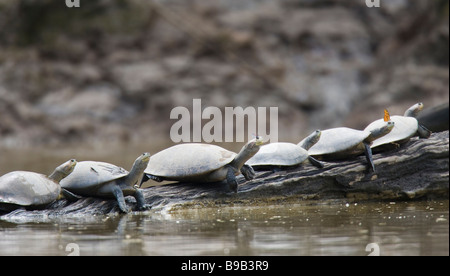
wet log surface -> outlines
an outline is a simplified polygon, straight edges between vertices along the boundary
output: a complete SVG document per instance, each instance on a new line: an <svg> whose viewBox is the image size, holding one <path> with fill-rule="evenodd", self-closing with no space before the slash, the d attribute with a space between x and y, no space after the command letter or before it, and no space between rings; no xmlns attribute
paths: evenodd
<svg viewBox="0 0 450 276"><path fill-rule="evenodd" d="M187 208L200 208L206 206L249 206L294 203L300 203L306 200L328 201L333 200L360 201L369 200L402 200L444 198L449 198L449 131L435 133L428 139L413 138L407 143L398 148L373 155L377 173L369 172L364 155L350 160L335 162L327 162L325 168L319 169L309 164L283 171L273 172L258 172L255 180L245 181L244 177L239 177L239 188L237 194L230 192L226 183L212 183L204 184L178 183L159 186L154 186L144 189L145 201L152 206L152 210L173 210ZM74 202L63 200L53 203L44 210L35 210L31 211L17 210L3 216L2 218L33 217L44 217L49 218L64 215L85 216L118 213L119 210L115 200L109 200L93 198L85 198ZM134 208L135 204L134 198L127 197L127 204Z"/></svg>

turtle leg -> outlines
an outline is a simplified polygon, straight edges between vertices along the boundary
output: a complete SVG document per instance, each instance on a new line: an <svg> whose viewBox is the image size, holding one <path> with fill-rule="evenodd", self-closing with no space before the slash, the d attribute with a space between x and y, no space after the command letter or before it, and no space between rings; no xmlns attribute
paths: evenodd
<svg viewBox="0 0 450 276"><path fill-rule="evenodd" d="M371 168L375 174L375 172L376 172L374 163L373 162L372 151L370 145L366 143L364 143L365 149L365 154L367 162L370 164Z"/></svg>
<svg viewBox="0 0 450 276"><path fill-rule="evenodd" d="M420 138L429 138L432 132L429 130L424 126L419 124L418 127L418 128L417 132Z"/></svg>
<svg viewBox="0 0 450 276"><path fill-rule="evenodd" d="M63 188L61 189L61 193L65 199L66 198L68 201L72 202L76 201L82 198L81 196L76 195L69 191Z"/></svg>
<svg viewBox="0 0 450 276"><path fill-rule="evenodd" d="M146 205L145 199L143 195L142 190L138 189L136 189L136 191L134 195L132 196L136 199L137 205L137 209L138 211L142 211L151 209L151 206L147 204Z"/></svg>
<svg viewBox="0 0 450 276"><path fill-rule="evenodd" d="M150 179L155 181L158 182L162 182L163 180L163 178L161 177L149 174L147 174L145 173L143 177L142 183L141 184L146 181Z"/></svg>
<svg viewBox="0 0 450 276"><path fill-rule="evenodd" d="M392 142L391 144L393 145L395 149L396 149L400 148L401 144L396 142Z"/></svg>
<svg viewBox="0 0 450 276"><path fill-rule="evenodd" d="M120 210L124 213L129 213L130 211L130 209L126 204L123 193L121 189L118 185L114 185L112 189L112 192L114 196L117 200Z"/></svg>
<svg viewBox="0 0 450 276"><path fill-rule="evenodd" d="M144 173L141 180L140 179L139 185L135 185L135 188L140 188L144 182L147 182L149 180L153 180L158 182L162 182L163 180L163 178L149 174Z"/></svg>
<svg viewBox="0 0 450 276"><path fill-rule="evenodd" d="M323 168L324 166L324 164L313 157L312 156L308 156L308 159L311 164L318 168Z"/></svg>
<svg viewBox="0 0 450 276"><path fill-rule="evenodd" d="M144 173L142 178L138 186L139 187L141 187L143 183L148 181L149 179L150 181L150 177L145 173Z"/></svg>
<svg viewBox="0 0 450 276"><path fill-rule="evenodd" d="M255 178L255 172L251 166L246 164L244 164L240 171L241 171L246 180L251 180Z"/></svg>
<svg viewBox="0 0 450 276"><path fill-rule="evenodd" d="M227 176L227 182L229 185L230 189L236 193L237 193L238 187L238 183L235 174L234 169L232 167L228 167Z"/></svg>

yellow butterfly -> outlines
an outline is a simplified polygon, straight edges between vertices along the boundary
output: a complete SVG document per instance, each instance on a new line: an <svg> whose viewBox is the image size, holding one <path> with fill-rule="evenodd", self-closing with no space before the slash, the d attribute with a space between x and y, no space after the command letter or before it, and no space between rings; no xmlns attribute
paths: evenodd
<svg viewBox="0 0 450 276"><path fill-rule="evenodd" d="M390 115L387 109L384 109L384 121L386 122L390 121Z"/></svg>

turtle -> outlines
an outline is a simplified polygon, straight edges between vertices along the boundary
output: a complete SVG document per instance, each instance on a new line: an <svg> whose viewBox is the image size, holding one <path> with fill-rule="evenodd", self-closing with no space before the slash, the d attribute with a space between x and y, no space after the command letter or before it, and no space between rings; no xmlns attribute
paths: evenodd
<svg viewBox="0 0 450 276"><path fill-rule="evenodd" d="M80 196L106 198L116 198L120 211L126 213L130 212L130 208L126 205L124 196L133 196L136 200L138 210L143 210L150 209L150 206L145 204L145 200L141 190L137 186L141 180L145 169L150 159L150 153L142 153L135 161L130 172L122 168L112 164L104 162L92 161L83 161L79 162L72 173L67 177L61 181L61 186L73 193Z"/></svg>
<svg viewBox="0 0 450 276"><path fill-rule="evenodd" d="M242 173L247 180L253 179L255 174L251 166L245 164L245 162L258 152L263 142L261 137L257 136L244 146L238 154L216 145L201 143L186 143L176 145L161 151L153 155L145 171L143 182L151 179L160 182L164 180L183 182L203 183L218 182L226 180L231 190L236 193L238 184L236 176Z"/></svg>
<svg viewBox="0 0 450 276"><path fill-rule="evenodd" d="M57 167L49 176L40 173L25 171L14 171L6 174L0 177L0 210L7 211L11 211L19 208L32 209L40 209L44 208L53 202L66 196L70 196L70 193L61 188L60 181L72 173L77 162L74 158Z"/></svg>
<svg viewBox="0 0 450 276"><path fill-rule="evenodd" d="M319 168L323 168L323 163L308 155L308 149L320 140L321 130L316 130L303 140L302 143L295 144L291 143L281 142L272 143L262 146L258 152L251 158L250 158L246 164L250 165L254 170L276 170L283 167L291 167L299 165L308 159L313 165Z"/></svg>
<svg viewBox="0 0 450 276"><path fill-rule="evenodd" d="M308 150L309 155L325 160L333 160L344 159L364 153L372 171L375 172L375 167L373 162L372 153L370 146L374 140L387 134L393 129L395 123L391 121L388 121L378 128L371 131L363 130L358 130L346 127L341 127L324 130L322 132L320 140Z"/></svg>
<svg viewBox="0 0 450 276"><path fill-rule="evenodd" d="M416 117L419 122L419 124L425 127L429 130L433 132L441 132L449 129L449 102L442 104L429 108L423 111Z"/></svg>
<svg viewBox="0 0 450 276"><path fill-rule="evenodd" d="M423 103L417 103L412 106L406 110L403 116L389 116L391 121L395 123L395 126L390 133L373 141L371 149L378 148L382 149L392 147L389 145L397 145L397 146L406 142L412 137L416 135L422 138L427 138L431 135L431 131L430 131L425 127L418 123L416 117L423 108L424 107ZM378 128L383 124L383 120L381 119L373 122L368 125L365 129L365 131L370 131L374 129Z"/></svg>

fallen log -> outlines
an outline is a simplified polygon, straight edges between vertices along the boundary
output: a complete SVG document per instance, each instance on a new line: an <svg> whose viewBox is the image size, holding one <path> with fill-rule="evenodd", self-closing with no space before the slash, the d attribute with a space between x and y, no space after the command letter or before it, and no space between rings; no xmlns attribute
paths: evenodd
<svg viewBox="0 0 450 276"><path fill-rule="evenodd" d="M207 184L175 184L150 188L145 191L146 198L156 206L170 204L172 209L199 206L241 205L264 204L274 204L285 202L297 202L307 199L344 199L353 201L370 200L406 200L422 198L448 198L449 192L449 132L434 133L429 139L414 138L399 148L390 151L374 154L374 162L377 169L377 173L369 172L365 157L361 156L352 160L326 163L325 168L321 169L308 165L285 171L258 173L256 178L250 182L240 178L239 190L237 194L229 193L227 185Z"/></svg>
<svg viewBox="0 0 450 276"><path fill-rule="evenodd" d="M288 170L273 172L258 172L255 179L246 182L243 177L239 177L239 189L237 194L230 192L228 185L224 183L207 183L203 184L185 183L177 183L150 187L144 189L144 195L147 203L151 205L153 210L171 210L187 208L198 208L206 206L247 206L290 203L300 203L306 200L345 200L350 202L369 200L402 200L444 198L448 199L449 193L449 131L434 133L427 139L413 138L401 147L385 152L374 154L374 162L377 170L376 174L369 170L364 156L337 162L326 162L325 168L320 169L308 164ZM99 215L119 212L116 201L93 198L85 198L74 202L63 200L54 203L44 210L32 211L18 210L4 216L25 216L32 217L36 216L55 217L68 214L77 215ZM134 198L128 197L128 204L135 208Z"/></svg>

